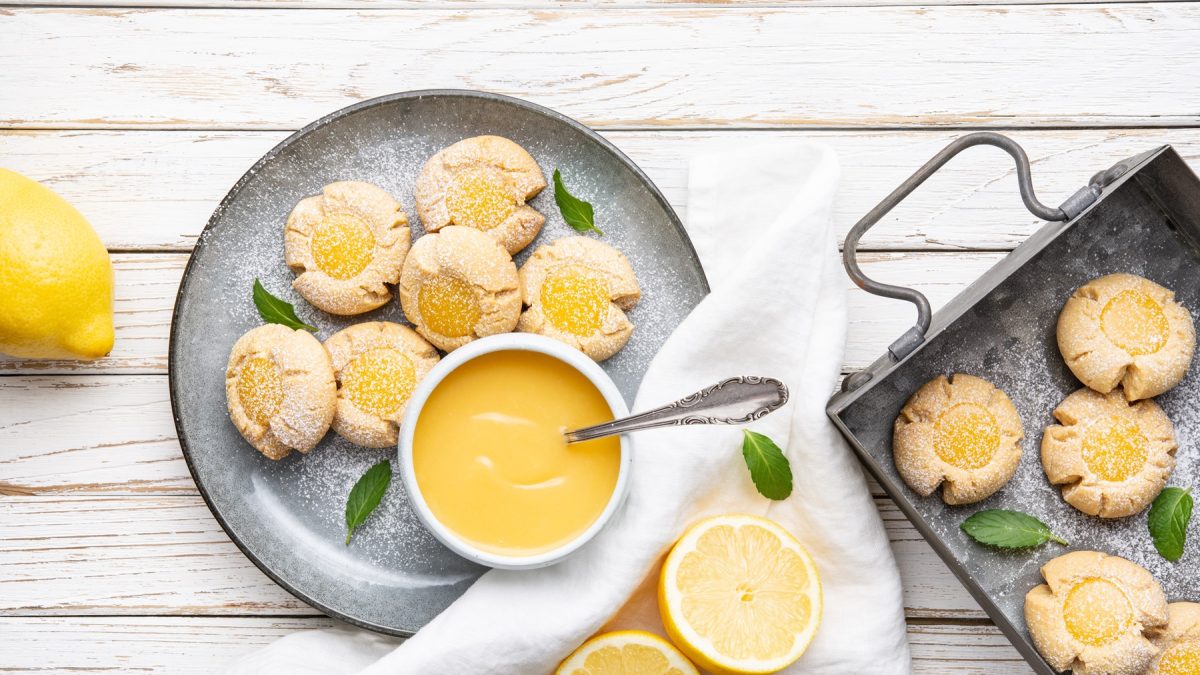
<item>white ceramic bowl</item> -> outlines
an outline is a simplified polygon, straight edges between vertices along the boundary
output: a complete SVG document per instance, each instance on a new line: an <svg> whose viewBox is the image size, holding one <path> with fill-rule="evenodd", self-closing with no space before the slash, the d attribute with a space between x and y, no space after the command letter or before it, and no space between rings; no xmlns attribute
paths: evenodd
<svg viewBox="0 0 1200 675"><path fill-rule="evenodd" d="M434 367L414 390L402 421L398 447L400 471L408 497L416 513L426 528L447 547L465 558L490 567L508 569L528 569L542 567L558 562L581 547L603 528L621 505L627 493L631 456L626 437L620 437L620 466L616 484L612 495L599 517L579 536L561 546L535 555L523 556L504 555L482 550L460 537L436 519L422 495L416 479L413 463L413 440L416 424L423 407L432 392L448 374L466 362L482 355L499 351L520 350L538 352L555 358L571 366L586 377L600 391L616 418L628 415L627 407L615 384L595 362L575 349L552 339L528 333L509 333L479 339L449 353Z"/></svg>

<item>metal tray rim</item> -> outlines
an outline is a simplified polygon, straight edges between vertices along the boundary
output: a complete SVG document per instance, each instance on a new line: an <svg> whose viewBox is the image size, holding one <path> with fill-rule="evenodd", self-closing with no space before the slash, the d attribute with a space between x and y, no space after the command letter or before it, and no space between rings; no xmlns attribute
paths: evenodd
<svg viewBox="0 0 1200 675"><path fill-rule="evenodd" d="M852 403L882 381L892 372L924 349L934 337L943 331L983 297L1010 276L1030 259L1086 217L1105 196L1136 176L1139 170L1166 152L1175 152L1170 145L1164 145L1125 160L1130 165L1122 176L1106 187L1100 199L1072 219L1062 222L1048 222L1011 252L989 269L935 313L925 340L907 356L893 362L886 353L863 370L872 374L871 379L852 391L839 391L831 397L826 407L827 415L853 450L860 461L988 616L1034 669L1042 675L1057 675L1058 671L1054 670L1035 649L1027 635L1012 623L918 512L902 487L891 479L843 422L840 415Z"/></svg>

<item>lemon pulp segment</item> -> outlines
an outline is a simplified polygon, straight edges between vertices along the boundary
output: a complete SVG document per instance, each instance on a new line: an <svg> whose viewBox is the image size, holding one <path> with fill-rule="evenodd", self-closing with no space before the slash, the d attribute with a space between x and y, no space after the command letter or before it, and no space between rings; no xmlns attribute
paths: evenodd
<svg viewBox="0 0 1200 675"><path fill-rule="evenodd" d="M475 292L468 283L454 276L443 274L423 283L418 294L418 306L424 326L435 333L448 337L464 337L472 333L482 314Z"/></svg>
<svg viewBox="0 0 1200 675"><path fill-rule="evenodd" d="M637 644L627 644L622 647L612 646L602 647L590 653L584 661L584 669L572 671L584 675L647 675L660 673L664 675L683 675L683 671L671 665L666 655L660 650L649 646Z"/></svg>
<svg viewBox="0 0 1200 675"><path fill-rule="evenodd" d="M239 372L237 387L238 398L247 417L259 425L265 426L278 411L283 399L282 377L279 368L273 360L263 357L253 357L245 361Z"/></svg>
<svg viewBox="0 0 1200 675"><path fill-rule="evenodd" d="M565 660L555 671L555 675L698 675L694 665L675 647L658 635L640 630L623 630L601 634L589 639Z"/></svg>
<svg viewBox="0 0 1200 675"><path fill-rule="evenodd" d="M510 191L503 176L496 172L480 169L462 171L452 179L446 191L446 206L453 224L469 226L481 230L490 229L500 224L515 210L517 203Z"/></svg>
<svg viewBox="0 0 1200 675"><path fill-rule="evenodd" d="M697 541L695 550L687 554L678 565L677 584L684 593L681 606L683 617L693 630L710 641L721 654L738 660L775 658L790 651L796 638L813 619L809 595L811 582L805 563L796 552L782 547L778 537L764 528L756 525L720 525L706 532Z"/></svg>
<svg viewBox="0 0 1200 675"><path fill-rule="evenodd" d="M1116 585L1104 579L1092 577L1083 580L1071 589L1063 606L1063 614L1067 631L1079 641L1091 646L1102 646L1118 638L1133 621L1133 610L1127 597Z"/></svg>
<svg viewBox="0 0 1200 675"><path fill-rule="evenodd" d="M1102 480L1117 482L1126 480L1140 471L1144 466L1148 456L1148 441L1135 422L1111 416L1094 422L1085 433L1082 444L1082 456L1087 467Z"/></svg>
<svg viewBox="0 0 1200 675"><path fill-rule="evenodd" d="M1125 290L1112 297L1101 311L1101 328L1110 341L1131 355L1137 356L1155 353L1165 345L1169 336L1169 324L1161 306L1154 299L1143 293L1135 290Z"/></svg>
<svg viewBox="0 0 1200 675"><path fill-rule="evenodd" d="M604 280L583 270L568 267L550 272L543 283L540 296L540 301L547 320L558 329L580 337L592 335L600 328L610 301L608 288Z"/></svg>
<svg viewBox="0 0 1200 675"><path fill-rule="evenodd" d="M1161 675L1200 675L1200 643L1193 643L1176 644L1164 652L1158 664L1157 673Z"/></svg>
<svg viewBox="0 0 1200 675"><path fill-rule="evenodd" d="M374 254L375 240L374 235L368 225L358 216L350 212L339 211L326 214L314 229L309 243L314 263L317 268L329 276L341 280L350 279L362 272L372 260Z"/></svg>
<svg viewBox="0 0 1200 675"><path fill-rule="evenodd" d="M416 376L414 365L407 356L392 348L375 348L357 356L342 370L342 385L352 403L361 410L379 417L392 417L410 397L415 386Z"/></svg>
<svg viewBox="0 0 1200 675"><path fill-rule="evenodd" d="M944 411L935 422L934 449L938 456L947 463L962 469L975 469L988 465L999 446L1000 436L998 425L992 413L982 406L974 403L959 403Z"/></svg>

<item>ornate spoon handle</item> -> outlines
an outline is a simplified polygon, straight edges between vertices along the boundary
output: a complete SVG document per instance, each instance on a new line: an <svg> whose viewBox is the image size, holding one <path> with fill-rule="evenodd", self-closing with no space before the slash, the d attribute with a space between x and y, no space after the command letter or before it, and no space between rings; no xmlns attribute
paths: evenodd
<svg viewBox="0 0 1200 675"><path fill-rule="evenodd" d="M782 407L788 400L788 388L780 381L773 378L754 376L741 376L727 379L684 398L658 408L601 424L566 432L567 443L571 443L651 428L695 424L716 424L720 425L739 424L758 419Z"/></svg>

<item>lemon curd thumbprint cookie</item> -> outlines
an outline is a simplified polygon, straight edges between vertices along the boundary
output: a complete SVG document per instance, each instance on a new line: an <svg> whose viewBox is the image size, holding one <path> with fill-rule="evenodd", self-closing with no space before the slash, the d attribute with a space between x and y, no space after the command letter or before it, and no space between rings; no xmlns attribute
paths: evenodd
<svg viewBox="0 0 1200 675"><path fill-rule="evenodd" d="M640 289L633 270L625 256L614 248L589 238L577 236L564 238L536 249L520 270L523 299L528 308L521 316L519 330L551 337L574 347L596 361L609 358L627 344L634 327L625 314L640 300Z"/></svg>
<svg viewBox="0 0 1200 675"><path fill-rule="evenodd" d="M1103 395L1085 387L1070 394L1053 412L1060 424L1048 427L1043 434L1041 449L1043 467L1050 483L1061 486L1064 500L1086 514L1109 518L1123 517L1139 513L1161 492L1173 468L1176 445L1172 424L1160 407L1150 399L1129 404L1118 390Z"/></svg>
<svg viewBox="0 0 1200 675"><path fill-rule="evenodd" d="M1018 412L1006 394L984 379L956 372L949 378L941 375L922 386L906 403L894 423L893 449L896 468L909 487L922 496L928 496L941 485L943 502L952 505L974 503L992 495L1011 479L1020 461L1023 430Z"/></svg>
<svg viewBox="0 0 1200 675"><path fill-rule="evenodd" d="M392 296L386 284L396 284L412 239L407 217L398 202L382 189L366 182L344 181L325 185L321 194L303 199L293 209L287 220L284 243L286 264L298 275L292 285L304 299L319 309L336 315L356 315L375 309L385 304Z"/></svg>
<svg viewBox="0 0 1200 675"><path fill-rule="evenodd" d="M228 410L237 429L248 442L268 458L278 460L297 450L304 454L314 448L328 430L334 417L336 389L330 358L319 341L305 330L295 330L276 324L266 324L246 333L233 345L226 373L226 390Z"/></svg>
<svg viewBox="0 0 1200 675"><path fill-rule="evenodd" d="M414 245L404 265L400 280L399 297L405 315L420 335L442 350L451 351L480 337L509 332L516 328L521 309L520 284L516 267L508 253L493 239L480 231L467 227L453 226L422 236Z"/></svg>
<svg viewBox="0 0 1200 675"><path fill-rule="evenodd" d="M427 232L434 232L451 225L466 226L483 232L498 242L512 255L530 244L542 228L545 217L526 203L546 187L546 180L535 160L524 148L507 138L485 135L462 140L440 151L427 161L416 180L415 191L416 209Z"/></svg>
<svg viewBox="0 0 1200 675"><path fill-rule="evenodd" d="M1176 602L1168 605L1168 623L1165 631L1151 639L1160 650L1150 669L1146 671L1146 675L1200 675L1200 603L1188 602Z"/></svg>
<svg viewBox="0 0 1200 675"><path fill-rule="evenodd" d="M1190 312L1174 299L1174 292L1144 278L1129 274L1114 274L1090 281L1075 291L1065 304L1057 323L1057 339L1060 350L1069 368L1084 385L1105 395L1121 384L1125 398L1131 401L1157 396L1178 384L1187 373L1195 348L1195 330Z"/></svg>
<svg viewBox="0 0 1200 675"><path fill-rule="evenodd" d="M332 425L335 432L352 443L369 448L391 447L397 444L399 426L409 399L416 385L440 359L436 349L410 328L392 322L367 322L347 327L325 340L325 347L330 356L337 385L337 406Z"/></svg>
<svg viewBox="0 0 1200 675"><path fill-rule="evenodd" d="M1040 570L1046 583L1033 588L1026 596L1024 610L1029 633L1038 651L1055 670L1095 675L1141 675L1158 655L1158 648L1150 640L1168 624L1168 609L1164 592L1149 571L1123 558L1092 551L1076 551L1051 559Z"/></svg>

